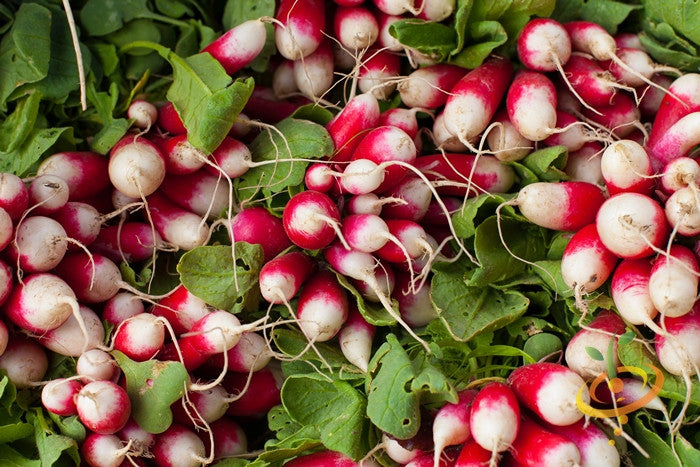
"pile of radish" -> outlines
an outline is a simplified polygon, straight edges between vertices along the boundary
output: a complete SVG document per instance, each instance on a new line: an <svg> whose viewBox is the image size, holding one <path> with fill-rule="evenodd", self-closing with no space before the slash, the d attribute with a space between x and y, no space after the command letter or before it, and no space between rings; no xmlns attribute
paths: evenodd
<svg viewBox="0 0 700 467"><path fill-rule="evenodd" d="M692 465L700 439L691 427L700 412L700 301L700 163L700 75L653 63L634 34L611 35L597 23L532 17L513 40L515 56L491 55L470 70L399 43L393 25L408 19L447 24L461 3L447 0L280 0L273 15L243 21L202 48L200 56L213 57L230 77L259 79L239 116L211 152L192 145L181 105L141 92L128 102L129 130L104 154L83 148L46 154L27 177L0 173L0 413L7 384L22 395L15 403L63 425L79 424L78 435L65 428L59 435L87 466L236 466L612 466L654 460L652 446L665 443L673 465ZM483 301L514 287L527 303L518 315L453 317L457 306L507 309L506 301L474 304L462 287L484 290ZM294 154L306 136L285 131L283 124L313 126L329 149L325 154ZM275 53L263 78L250 69L274 41ZM20 453L16 439L0 437L0 455ZM495 245L504 267L484 257L485 245ZM359 424L349 437L338 418ZM491 234L473 234L495 218ZM395 394L380 385L396 376ZM317 389L295 393L303 380ZM632 414L620 409L643 400ZM523 245L532 235L543 247ZM355 401L362 413L344 412ZM271 159L263 147L273 148L280 156ZM499 346L493 333L510 338ZM309 413L295 404L308 399ZM461 328L480 327L476 337Z"/></svg>

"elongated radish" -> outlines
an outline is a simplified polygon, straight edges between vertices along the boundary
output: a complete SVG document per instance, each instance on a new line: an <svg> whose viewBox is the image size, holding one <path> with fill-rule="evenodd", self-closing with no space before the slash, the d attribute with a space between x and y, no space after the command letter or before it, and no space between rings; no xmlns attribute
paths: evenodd
<svg viewBox="0 0 700 467"><path fill-rule="evenodd" d="M445 153L439 154L424 155L416 158L414 165L435 185L438 193L453 196L461 196L485 193L500 193L507 192L515 182L515 173L511 167L502 163L493 156L482 155L478 157L468 154Z"/></svg>
<svg viewBox="0 0 700 467"><path fill-rule="evenodd" d="M371 253L378 250L388 242L396 238L390 233L389 228L384 220L377 215L369 214L355 214L344 217L342 221L342 233L350 247L362 252Z"/></svg>
<svg viewBox="0 0 700 467"><path fill-rule="evenodd" d="M570 240L563 253L561 261L561 271L564 282L571 288L580 288L583 292L588 293L596 290L605 283L612 273L618 260L617 256L608 250L601 241L594 223L591 223L577 231Z"/></svg>
<svg viewBox="0 0 700 467"><path fill-rule="evenodd" d="M583 113L586 118L595 123L611 131L613 135L619 138L628 138L635 130L644 128L641 122L641 113L637 104L631 96L626 93L621 92L617 92L607 104L596 106L595 113L589 109L584 109Z"/></svg>
<svg viewBox="0 0 700 467"><path fill-rule="evenodd" d="M580 330L574 335L566 346L565 357L567 366L587 381L607 372L607 364L616 367L620 365L617 349L617 338L610 336L624 334L626 326L623 320L614 312L607 310L601 310L586 328ZM607 358L603 361L595 360L588 354L588 348L594 348ZM612 352L608 353L612 341Z"/></svg>
<svg viewBox="0 0 700 467"><path fill-rule="evenodd" d="M285 59L275 67L272 78L272 89L275 95L279 98L285 98L290 96L299 91L294 75L294 61ZM337 58L337 54L334 47L334 63Z"/></svg>
<svg viewBox="0 0 700 467"><path fill-rule="evenodd" d="M180 175L195 172L204 166L207 156L200 150L194 147L188 140L186 134L181 134L163 138L159 142L158 146L165 161L167 173Z"/></svg>
<svg viewBox="0 0 700 467"><path fill-rule="evenodd" d="M40 175L33 179L28 188L29 194L29 204L33 207L36 214L47 215L55 212L63 207L68 202L69 196L69 187L67 182L62 178L58 176L49 174Z"/></svg>
<svg viewBox="0 0 700 467"><path fill-rule="evenodd" d="M345 191L353 195L362 195L370 193L378 189L386 179L384 167L368 159L362 158L354 160L344 167L342 175L339 177L340 181L340 187Z"/></svg>
<svg viewBox="0 0 700 467"><path fill-rule="evenodd" d="M78 415L82 423L93 432L104 434L113 434L120 430L128 421L131 411L131 403L125 390L117 384L107 381L94 381L84 385L76 397L75 401Z"/></svg>
<svg viewBox="0 0 700 467"><path fill-rule="evenodd" d="M166 195L160 191L156 191L147 198L151 218L155 227L164 240L181 249L190 250L198 246L204 245L208 239L209 234L209 230L203 218L195 213L181 208L168 199Z"/></svg>
<svg viewBox="0 0 700 467"><path fill-rule="evenodd" d="M179 115L172 102L168 101L158 108L158 113L157 124L163 131L172 135L181 134L185 134L187 131Z"/></svg>
<svg viewBox="0 0 700 467"><path fill-rule="evenodd" d="M233 242L243 241L248 243L261 245L264 255L265 260L268 261L293 244L285 233L282 219L275 216L262 206L254 206L242 209L238 214L236 214L230 223L230 235Z"/></svg>
<svg viewBox="0 0 700 467"><path fill-rule="evenodd" d="M379 164L384 162L399 161L412 164L417 158L417 149L413 140L405 131L393 126L380 126L369 131L358 144L352 156L352 160L366 159ZM384 179L376 190L380 193L388 190L396 186L407 173L408 169L398 165L388 165L384 170Z"/></svg>
<svg viewBox="0 0 700 467"><path fill-rule="evenodd" d="M177 465L181 467L196 467L201 466L206 459L205 445L196 433L192 430L177 423L173 423L163 432L156 435L156 439L152 449L153 456L157 465L166 466Z"/></svg>
<svg viewBox="0 0 700 467"><path fill-rule="evenodd" d="M411 259L415 259L419 258L425 254L433 254L433 249L428 240L427 234L421 225L415 222L403 219L388 219L386 223L389 233L399 241L387 242L380 248L376 252L378 257L387 261L394 263L402 263Z"/></svg>
<svg viewBox="0 0 700 467"><path fill-rule="evenodd" d="M225 179L204 170L199 170L193 173L182 175L170 175L162 182L160 189L170 200L180 207L203 217L205 216L210 219L220 217L230 204L229 194Z"/></svg>
<svg viewBox="0 0 700 467"><path fill-rule="evenodd" d="M241 425L237 423L230 417L223 417L209 424L212 433L213 441L213 447L210 445L210 441L206 433L200 431L200 435L206 447L206 452L211 452L213 448L213 454L215 460L230 458L244 454L248 451L248 442L246 434Z"/></svg>
<svg viewBox="0 0 700 467"><path fill-rule="evenodd" d="M647 147L656 167L662 166L675 159L690 155L691 151L697 146L700 141L700 115L700 111L696 111L681 118L667 129L668 130L653 143L648 143Z"/></svg>
<svg viewBox="0 0 700 467"><path fill-rule="evenodd" d="M639 109L643 117L647 120L653 120L656 115L659 111L664 98L669 93L663 92L656 87L646 86L642 92L641 98L639 104ZM652 76L651 80L663 88L668 89L674 81L671 77L663 74L656 74Z"/></svg>
<svg viewBox="0 0 700 467"><path fill-rule="evenodd" d="M37 273L26 276L21 283L15 286L4 307L5 315L14 323L22 328L38 334L42 334L63 324L71 314L78 314L78 304L75 294L68 284L57 276L49 273Z"/></svg>
<svg viewBox="0 0 700 467"><path fill-rule="evenodd" d="M311 342L322 342L333 339L347 319L349 308L348 298L345 289L339 284L335 274L327 270L323 270L316 274L307 281L302 288L297 306L297 317L300 329Z"/></svg>
<svg viewBox="0 0 700 467"><path fill-rule="evenodd" d="M625 259L618 264L613 274L611 284L611 295L619 314L630 324L636 325L652 323L658 312L653 303L650 296L649 285L652 263L647 257L640 259Z"/></svg>
<svg viewBox="0 0 700 467"><path fill-rule="evenodd" d="M379 291L384 296L391 296L395 287L395 277L394 268L386 264L381 264L381 262L375 270L376 279L380 287ZM372 288L367 282L360 280L352 279L351 282L364 299L369 302L380 303L381 301L377 291Z"/></svg>
<svg viewBox="0 0 700 467"><path fill-rule="evenodd" d="M469 151L469 148L461 141L457 135L455 135L448 130L445 125L445 114L442 112L435 117L431 133L432 140L437 148L453 153L465 153Z"/></svg>
<svg viewBox="0 0 700 467"><path fill-rule="evenodd" d="M114 344L114 349L120 351L134 361L144 361L153 358L160 350L164 344L165 336L165 326L162 320L150 313L140 313L129 318L123 321L113 334Z"/></svg>
<svg viewBox="0 0 700 467"><path fill-rule="evenodd" d="M398 272L396 275L396 284L392 295L399 305L399 311L402 318L410 327L417 328L425 325L438 316L436 310L431 301L429 283L426 282L416 288L412 283L413 277L409 274L405 272Z"/></svg>
<svg viewBox="0 0 700 467"><path fill-rule="evenodd" d="M251 166L252 155L248 147L242 142L237 139L226 136L219 145L213 152L211 156L212 161L216 167L207 164L203 167L211 173L218 176L222 172L230 178L235 178L240 176L247 172Z"/></svg>
<svg viewBox="0 0 700 467"><path fill-rule="evenodd" d="M388 218L400 218L418 222L422 220L429 208L433 195L427 183L417 176L407 175L400 183L387 193L388 199L393 201L384 205L382 213Z"/></svg>
<svg viewBox="0 0 700 467"><path fill-rule="evenodd" d="M581 460L580 467L595 467L605 465L605 466L616 467L621 464L620 454L615 446L610 443L610 440L603 430L598 427L595 423L586 423L583 419L573 424L564 426L556 426L543 424L544 428L553 433L563 436L571 441L575 444L579 451Z"/></svg>
<svg viewBox="0 0 700 467"><path fill-rule="evenodd" d="M272 357L268 343L264 337L256 332L249 331L242 333L237 344L226 352L227 367L229 371L244 373L255 372L260 370L267 366ZM210 358L205 364L206 367L212 367L220 370L224 368L224 355L217 353Z"/></svg>
<svg viewBox="0 0 700 467"><path fill-rule="evenodd" d="M652 267L649 279L649 291L652 302L661 315L668 317L678 317L687 313L692 309L697 297L700 272L697 259L693 251L686 247L678 244L673 244L668 251L668 256L664 254L657 257Z"/></svg>
<svg viewBox="0 0 700 467"><path fill-rule="evenodd" d="M648 83L656 73L672 72L678 75L681 74L679 70L671 67L659 65L653 62L651 58L643 49L632 47L618 47L615 53L623 65L616 61L612 61L608 68L618 81L633 87L641 87Z"/></svg>
<svg viewBox="0 0 700 467"><path fill-rule="evenodd" d="M210 311L206 303L200 298L190 293L181 283L168 294L159 300L149 311L155 315L163 317L170 323L175 333L179 335L189 331L194 325L198 321L206 316Z"/></svg>
<svg viewBox="0 0 700 467"><path fill-rule="evenodd" d="M283 383L283 377L280 370L272 363L268 366L251 374L230 372L224 377L222 384L230 394L236 397L229 405L228 414L235 417L248 417L259 418L265 416L271 408L281 403L280 389Z"/></svg>
<svg viewBox="0 0 700 467"><path fill-rule="evenodd" d="M48 369L49 365L49 360L45 349L33 339L26 338L20 335L14 335L7 345L4 352L0 356L0 370L4 370L12 383L19 389L30 387L42 380Z"/></svg>
<svg viewBox="0 0 700 467"><path fill-rule="evenodd" d="M105 302L116 294L124 283L121 279L121 272L115 263L102 255L94 254L89 255L83 251L66 254L61 262L51 271L61 278L71 287L79 301L86 303L98 303Z"/></svg>
<svg viewBox="0 0 700 467"><path fill-rule="evenodd" d="M110 153L108 168L109 178L113 186L125 195L135 198L143 198L153 193L161 183L166 174L164 158L159 149L152 143L144 138L126 136L113 147Z"/></svg>
<svg viewBox="0 0 700 467"><path fill-rule="evenodd" d="M69 316L61 325L42 334L37 337L38 341L48 349L60 355L71 357L79 357L84 352L101 347L105 337L104 327L98 315L90 308L81 304L79 307L79 313Z"/></svg>
<svg viewBox="0 0 700 467"><path fill-rule="evenodd" d="M595 185L584 182L573 181L575 182L538 182L527 185L520 190L515 201L522 214L532 222L540 226L555 230L574 231L594 222L597 212L605 200L602 190Z"/></svg>
<svg viewBox="0 0 700 467"><path fill-rule="evenodd" d="M53 175L65 180L69 188L69 201L83 200L99 194L109 187L110 183L108 173L108 159L100 154L90 151L72 151L55 153L43 160L37 169L37 175Z"/></svg>
<svg viewBox="0 0 700 467"><path fill-rule="evenodd" d="M102 219L97 209L88 203L76 201L68 201L63 207L50 215L50 217L59 222L63 227L68 237L75 240L82 245L86 246L92 243L99 235L101 228ZM75 250L81 247L72 243L67 245L68 250Z"/></svg>
<svg viewBox="0 0 700 467"><path fill-rule="evenodd" d="M275 24L274 38L278 52L287 59L296 60L307 56L314 52L322 41L325 28L325 3L321 0L281 0L275 18L280 22Z"/></svg>
<svg viewBox="0 0 700 467"><path fill-rule="evenodd" d="M185 367L189 370L195 369L203 364L206 359L215 354L226 352L237 344L241 334L245 330L236 316L226 310L214 310L196 322L188 332L180 337L178 341L184 360ZM169 354L171 350L164 347L163 350Z"/></svg>
<svg viewBox="0 0 700 467"><path fill-rule="evenodd" d="M644 148L633 140L619 140L609 144L601 156L601 172L605 181L608 191L611 195L622 192L635 192L650 195L655 183L650 159Z"/></svg>
<svg viewBox="0 0 700 467"><path fill-rule="evenodd" d="M321 249L328 245L334 240L339 229L340 214L337 206L329 196L324 193L308 190L293 196L284 208L282 220L287 237L296 245L305 249Z"/></svg>
<svg viewBox="0 0 700 467"><path fill-rule="evenodd" d="M342 352L348 361L357 367L363 372L367 372L369 363L372 353L372 349L373 339L376 331L376 327L367 322L356 307L351 306L346 321L338 333L338 341Z"/></svg>
<svg viewBox="0 0 700 467"><path fill-rule="evenodd" d="M581 455L575 443L563 436L545 429L529 417L523 416L520 422L521 428L518 436L513 443L510 452L518 463L524 467L534 467L547 465L568 466L579 466L581 461Z"/></svg>
<svg viewBox="0 0 700 467"><path fill-rule="evenodd" d="M497 457L498 453L507 450L515 440L520 430L520 408L515 394L507 384L500 382L491 382L481 388L473 399L469 416L469 429L474 440L483 448L492 453L491 459L492 463Z"/></svg>
<svg viewBox="0 0 700 467"><path fill-rule="evenodd" d="M275 304L288 303L296 294L304 283L316 270L317 262L307 255L298 251L293 251L277 257L267 262L261 269L259 275L259 284L262 297L270 303Z"/></svg>
<svg viewBox="0 0 700 467"><path fill-rule="evenodd" d="M97 237L90 245L90 250L97 254L103 255L116 263L127 262L139 262L152 257L155 251L165 248L165 243L157 230L147 223L138 221L128 221L121 224L109 225L101 228Z"/></svg>
<svg viewBox="0 0 700 467"><path fill-rule="evenodd" d="M228 74L233 74L253 61L260 53L264 47L267 35L265 25L260 19L252 19L241 23L230 29L206 46L202 51L210 53L223 67Z"/></svg>
<svg viewBox="0 0 700 467"><path fill-rule="evenodd" d="M295 60L293 72L296 85L303 94L310 98L317 98L323 96L331 87L333 83L334 58L332 49L327 39L322 41L319 45L312 53L305 57Z"/></svg>
<svg viewBox="0 0 700 467"><path fill-rule="evenodd" d="M445 447L463 443L471 437L470 426L471 405L479 391L468 389L459 392L457 403L447 403L440 408L434 418L432 429L433 433L434 455L434 465L438 464L442 453Z"/></svg>
<svg viewBox="0 0 700 467"><path fill-rule="evenodd" d="M378 125L380 116L379 104L375 96L370 93L361 93L349 100L342 109L326 126L335 146L334 155L330 158L334 161L340 162L349 161L357 146L363 137L365 132Z"/></svg>
<svg viewBox="0 0 700 467"><path fill-rule="evenodd" d="M700 341L697 337L700 330L700 307L696 304L690 312L678 317L668 317L663 321L669 337L657 333L655 337L655 348L658 359L664 369L675 375L692 375L697 374L700 367Z"/></svg>
<svg viewBox="0 0 700 467"><path fill-rule="evenodd" d="M333 465L339 467L356 467L358 464L349 457L339 452L327 450L299 456L283 464L288 467L321 467Z"/></svg>
<svg viewBox="0 0 700 467"><path fill-rule="evenodd" d="M601 205L596 217L596 226L602 242L610 251L623 258L641 258L651 254L654 247L658 248L664 244L668 236L668 226L663 209L656 201L645 195L637 193L620 193L609 198Z"/></svg>
<svg viewBox="0 0 700 467"><path fill-rule="evenodd" d="M466 144L483 132L487 127L497 109L500 102L505 94L513 73L512 66L509 61L503 58L490 58L478 67L470 71L456 83L451 90L443 111L445 118L445 126L448 131L459 138L461 142Z"/></svg>
<svg viewBox="0 0 700 467"><path fill-rule="evenodd" d="M63 416L77 415L77 410L75 405L74 396L82 389L83 385L78 379L57 378L47 383L42 389L41 394L41 401L43 406L49 411L55 414Z"/></svg>
<svg viewBox="0 0 700 467"><path fill-rule="evenodd" d="M650 131L648 145L650 148L655 146L660 138L664 136L668 129L683 117L689 114L700 110L700 73L687 73L677 78L669 85L669 93L665 95L653 120L653 124Z"/></svg>
<svg viewBox="0 0 700 467"><path fill-rule="evenodd" d="M510 121L522 136L531 141L539 141L543 140L556 131L557 117L557 96L554 85L548 77L541 72L522 70L517 73L508 89L506 97L506 105Z"/></svg>
<svg viewBox="0 0 700 467"><path fill-rule="evenodd" d="M573 89L586 103L595 107L608 104L618 89L628 89L628 87L617 83L611 73L607 72L596 62L587 56L579 55L572 55L567 63L563 68L565 73L570 79L569 81Z"/></svg>
<svg viewBox="0 0 700 467"><path fill-rule="evenodd" d="M341 45L352 52L370 47L377 40L379 33L379 26L376 18L370 10L362 5L356 6L340 6L335 10L333 27L335 36Z"/></svg>
<svg viewBox="0 0 700 467"><path fill-rule="evenodd" d="M358 73L358 87L361 92L374 94L378 100L388 100L396 88L396 82L401 70L401 66L400 57L389 51L371 48L366 52L366 57L361 66Z"/></svg>
<svg viewBox="0 0 700 467"><path fill-rule="evenodd" d="M449 95L448 91L467 73L467 70L456 65L441 63L416 69L397 85L398 90L404 105L411 108L435 109L445 104Z"/></svg>

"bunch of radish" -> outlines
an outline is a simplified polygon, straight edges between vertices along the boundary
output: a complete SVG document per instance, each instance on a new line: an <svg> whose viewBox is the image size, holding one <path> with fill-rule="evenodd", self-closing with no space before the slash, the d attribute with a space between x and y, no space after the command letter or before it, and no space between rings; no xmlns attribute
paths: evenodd
<svg viewBox="0 0 700 467"><path fill-rule="evenodd" d="M494 54L473 70L438 62L398 43L388 32L393 22L410 17L441 22L452 15L455 1L358 1L280 0L275 17L245 21L203 48L233 77L243 73L265 48L267 23L273 23L277 56L268 87L258 85L230 133L210 155L192 146L174 104L135 99L127 111L134 128L104 156L91 152L60 152L43 160L31 180L0 174L0 366L18 388L40 387L43 408L59 416L76 415L89 432L80 449L85 462L94 467L139 464L198 466L248 452L245 423L255 424L279 403L283 377L266 333L268 310L275 309L315 348L318 343L335 344L355 372L368 376L378 329L362 312L366 302L386 313L400 330L431 351L420 330L438 316L430 294L431 265L472 253L456 234L451 217L469 197L518 190L510 204L535 225L571 236L561 259L561 275L581 312L581 330L567 345L564 364L544 361L522 365L502 380L459 392L459 400L432 412L432 439L415 448L386 434L380 448L396 463L410 466L527 465L619 465L621 456L598 425L586 422L576 398L589 405L587 383L607 370L605 362L618 367L617 340L629 328L642 325L639 335L652 335L658 360L667 372L684 378L688 392L700 367L700 305L697 301L700 166L695 160L700 132L700 77L655 65L637 43L614 38L596 24L580 21L563 24L543 18L530 21L517 38L518 63ZM124 281L119 265L154 265L159 256L209 245L217 225L225 225L229 241L260 245L265 260L256 281L266 319L244 324L229 310L218 310L180 284L162 297L148 294ZM352 90L324 127L335 147L331 156L307 165L303 184L277 212L258 200L234 200L230 185L250 169L270 163L253 161L247 142L309 102L320 106L338 83L337 72L352 76ZM172 404L173 423L164 432L148 433L132 416L127 377L115 358L116 351L135 362L180 362L190 375L183 398ZM512 164L539 148L562 145L567 151L566 181L520 184ZM358 465L341 453L323 451L295 458L286 465ZM75 359L75 375L44 381L52 353ZM589 294L609 290L615 307L587 320ZM614 359L611 363L594 359L590 348ZM632 378L625 385L636 398L639 381ZM678 431L684 413L668 425Z"/></svg>

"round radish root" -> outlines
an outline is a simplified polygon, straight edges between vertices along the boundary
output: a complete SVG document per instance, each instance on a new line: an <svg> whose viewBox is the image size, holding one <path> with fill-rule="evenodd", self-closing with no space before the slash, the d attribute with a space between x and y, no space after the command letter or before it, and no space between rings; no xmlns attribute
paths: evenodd
<svg viewBox="0 0 700 467"><path fill-rule="evenodd" d="M311 277L305 284L300 293L297 308L298 324L305 336L312 342L323 342L332 339L338 332L347 319L349 304L345 289L339 284L335 274L328 270L324 270Z"/></svg>
<svg viewBox="0 0 700 467"><path fill-rule="evenodd" d="M649 279L649 289L651 301L660 314L666 317L679 317L689 312L693 307L696 301L700 272L695 254L688 248L678 244L673 244L667 252L669 256L659 255L653 264Z"/></svg>
<svg viewBox="0 0 700 467"><path fill-rule="evenodd" d="M154 125L158 117L158 110L155 105L147 101L140 99L132 101L127 110L127 118L129 118L134 126L140 129L148 130Z"/></svg>
<svg viewBox="0 0 700 467"><path fill-rule="evenodd" d="M163 320L149 313L140 313L126 320L115 330L114 337L114 349L122 352L134 361L145 361L154 357L160 350L164 344L165 336L165 327Z"/></svg>
<svg viewBox="0 0 700 467"><path fill-rule="evenodd" d="M572 52L571 42L568 33L562 24L552 19L546 18L537 18L528 22L519 34L517 41L517 52L521 62L530 69L543 72L556 71L567 62Z"/></svg>
<svg viewBox="0 0 700 467"><path fill-rule="evenodd" d="M8 343L4 352L0 357L0 370L4 370L12 383L19 389L31 387L41 380L47 372L49 366L49 362L47 354L43 347L34 341L16 334Z"/></svg>
<svg viewBox="0 0 700 467"><path fill-rule="evenodd" d="M672 228L680 235L691 237L700 234L700 206L697 188L684 187L676 190L671 195L666 201L664 209L667 219Z"/></svg>
<svg viewBox="0 0 700 467"><path fill-rule="evenodd" d="M166 174L164 158L156 146L143 138L136 138L127 136L115 145L110 154L108 169L109 177L113 186L127 196L140 199L152 194L160 185Z"/></svg>
<svg viewBox="0 0 700 467"><path fill-rule="evenodd" d="M43 216L31 216L25 218L16 226L14 240L9 246L9 254L12 259L17 262L17 266L25 272L47 272L57 266L66 254L68 245L66 231L56 220Z"/></svg>
<svg viewBox="0 0 700 467"><path fill-rule="evenodd" d="M436 465L440 462L440 457L445 447L464 443L469 439L471 435L469 423L471 409L470 405L477 394L477 390L465 390L460 392L458 402L454 404L448 403L440 408L433 421L434 464Z"/></svg>
<svg viewBox="0 0 700 467"><path fill-rule="evenodd" d="M299 193L292 197L284 208L282 220L286 234L293 243L302 248L311 250L324 248L333 241L339 228L340 215L338 208L329 196L323 193L309 190Z"/></svg>
<svg viewBox="0 0 700 467"><path fill-rule="evenodd" d="M88 350L98 348L102 345L105 335L104 327L98 315L91 309L84 305L79 305L79 315L71 314L66 321L57 328L47 331L37 337L40 343L57 354L72 357L78 357Z"/></svg>
<svg viewBox="0 0 700 467"><path fill-rule="evenodd" d="M660 334L656 334L655 341L656 354L663 368L674 375L692 375L697 374L700 367L700 339L696 338L700 330L700 305L696 304L690 312L678 317L669 317L664 320L665 328L670 336L666 337Z"/></svg>
<svg viewBox="0 0 700 467"><path fill-rule="evenodd" d="M42 404L48 411L61 416L68 416L77 414L77 409L75 403L74 398L79 392L82 389L83 385L79 380L63 378L58 378L49 382L42 388L41 397Z"/></svg>
<svg viewBox="0 0 700 467"><path fill-rule="evenodd" d="M85 462L92 467L120 467L125 461L128 450L123 444L121 439L117 436L113 434L109 434L89 433L81 445L80 452Z"/></svg>
<svg viewBox="0 0 700 467"><path fill-rule="evenodd" d="M110 354L103 350L99 349L90 349L79 356L76 363L76 373L83 378L83 383L98 380L113 380L120 374L120 370L116 361Z"/></svg>
<svg viewBox="0 0 700 467"><path fill-rule="evenodd" d="M59 176L48 174L40 175L33 179L29 186L29 204L34 207L34 213L43 215L53 213L62 208L68 202L69 196L69 187L67 182Z"/></svg>
<svg viewBox="0 0 700 467"><path fill-rule="evenodd" d="M93 432L104 434L113 434L123 428L129 418L131 411L131 406L129 398L125 390L120 386L109 381L94 381L84 385L75 400L78 415L82 423Z"/></svg>
<svg viewBox="0 0 700 467"><path fill-rule="evenodd" d="M167 466L176 465L182 467L200 467L205 459L205 446L196 433L181 425L174 423L167 430L162 433L156 435L156 440L152 449L154 459L157 465Z"/></svg>
<svg viewBox="0 0 700 467"><path fill-rule="evenodd" d="M586 329L582 329L575 334L567 345L565 353L566 365L586 380L594 378L607 371L607 365L611 364L615 367L619 366L620 362L617 351L617 339L609 334L620 335L625 332L626 325L618 315L611 311L602 310L595 318ZM589 348L596 349L607 358L602 361L592 359L587 350ZM613 339L612 350L610 355L608 351L611 339ZM611 355L613 361L609 361Z"/></svg>

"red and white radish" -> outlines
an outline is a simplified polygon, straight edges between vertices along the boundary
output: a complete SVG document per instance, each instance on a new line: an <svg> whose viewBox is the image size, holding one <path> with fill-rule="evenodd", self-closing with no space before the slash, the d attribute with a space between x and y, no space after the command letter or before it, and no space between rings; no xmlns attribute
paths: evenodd
<svg viewBox="0 0 700 467"><path fill-rule="evenodd" d="M491 382L482 387L472 399L469 417L469 428L473 439L483 448L492 453L491 461L496 460L498 453L509 449L515 440L520 430L520 409L518 401L514 393L507 384L500 382Z"/></svg>
<svg viewBox="0 0 700 467"><path fill-rule="evenodd" d="M265 25L260 19L252 19L241 23L230 29L206 46L202 51L210 54L222 65L226 72L231 75L251 63L261 52L265 44L267 35Z"/></svg>
<svg viewBox="0 0 700 467"><path fill-rule="evenodd" d="M261 269L259 275L259 284L262 297L270 303L275 304L287 303L294 297L301 287L304 282L316 271L317 262L303 252L293 251L277 257L267 262Z"/></svg>
<svg viewBox="0 0 700 467"><path fill-rule="evenodd" d="M331 198L324 193L308 190L293 196L284 208L282 220L287 237L296 245L302 248L311 250L324 248L334 240L339 229L340 216L338 208Z"/></svg>
<svg viewBox="0 0 700 467"><path fill-rule="evenodd" d="M77 412L81 422L91 431L102 434L112 434L124 427L131 414L131 403L125 389L118 385L109 381L94 381L85 384L75 398Z"/></svg>
<svg viewBox="0 0 700 467"><path fill-rule="evenodd" d="M166 173L164 157L156 146L146 139L132 136L126 136L113 147L110 153L108 168L109 179L114 187L124 194L133 198L143 198L153 193L161 183Z"/></svg>
<svg viewBox="0 0 700 467"><path fill-rule="evenodd" d="M595 291L606 282L612 273L618 260L617 256L608 250L601 241L594 222L577 231L570 240L563 253L561 261L561 271L564 282L570 287L588 293Z"/></svg>
<svg viewBox="0 0 700 467"><path fill-rule="evenodd" d="M297 318L299 327L308 339L313 342L322 342L332 339L339 331L347 319L349 308L349 303L345 289L340 285L334 273L326 269L316 274L307 281L300 292L297 307Z"/></svg>

